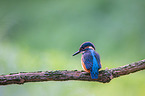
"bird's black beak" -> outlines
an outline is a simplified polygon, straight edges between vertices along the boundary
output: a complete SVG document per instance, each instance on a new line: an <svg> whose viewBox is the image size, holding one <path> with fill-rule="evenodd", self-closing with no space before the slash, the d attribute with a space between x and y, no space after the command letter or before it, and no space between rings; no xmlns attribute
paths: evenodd
<svg viewBox="0 0 145 96"><path fill-rule="evenodd" d="M76 52L71 56L74 56L80 53L82 51L78 51Z"/></svg>

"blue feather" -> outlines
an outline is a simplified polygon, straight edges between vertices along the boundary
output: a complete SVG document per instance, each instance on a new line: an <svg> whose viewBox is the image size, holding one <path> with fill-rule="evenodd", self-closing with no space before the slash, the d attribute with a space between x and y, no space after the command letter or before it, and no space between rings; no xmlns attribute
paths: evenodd
<svg viewBox="0 0 145 96"><path fill-rule="evenodd" d="M97 79L98 77L99 71L98 73L99 68L99 64L97 63L99 63L95 57L94 50L90 50L93 57L93 65L90 71L92 79Z"/></svg>
<svg viewBox="0 0 145 96"><path fill-rule="evenodd" d="M97 79L98 77L99 71L98 71L101 67L100 61L100 57L98 53L91 49L90 49L86 51L82 54L82 59L87 69L90 70L90 74L92 79Z"/></svg>

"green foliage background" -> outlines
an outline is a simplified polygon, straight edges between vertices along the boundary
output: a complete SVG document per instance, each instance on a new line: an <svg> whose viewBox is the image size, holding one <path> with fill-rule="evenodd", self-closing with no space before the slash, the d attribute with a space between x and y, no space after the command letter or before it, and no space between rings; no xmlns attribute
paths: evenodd
<svg viewBox="0 0 145 96"><path fill-rule="evenodd" d="M48 0L44 1L30 0L29 1L25 0L0 0L0 74L8 74L11 72L20 72L25 71L27 72L53 70L72 70L76 69L78 70L82 70L80 59L81 55L73 57L71 56L74 52L78 50L80 44L86 41L90 41L94 43L96 47L96 51L100 54L103 68L101 69L109 68L113 68L127 64L144 59L145 59L145 0ZM104 84L93 82L68 81L66 82L47 82L27 83L23 85L16 85L0 86L0 96L144 96L145 92L145 72L141 71L130 75L121 77L113 80L108 84Z"/></svg>

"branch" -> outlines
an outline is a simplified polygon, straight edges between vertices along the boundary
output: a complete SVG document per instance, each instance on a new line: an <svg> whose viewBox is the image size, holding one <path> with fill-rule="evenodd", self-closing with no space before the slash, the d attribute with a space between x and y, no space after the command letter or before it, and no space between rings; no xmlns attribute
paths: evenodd
<svg viewBox="0 0 145 96"><path fill-rule="evenodd" d="M49 71L41 72L43 71L33 72L25 72L15 73L11 73L8 75L0 75L0 85L17 84L23 84L27 82L34 82L51 81L63 81L72 80L89 81L96 81L104 83L108 83L109 82L114 78L115 78L132 73L142 70L144 70L145 68L145 59L131 64L126 65L121 67L109 69L99 71L99 78L96 80L91 79L90 74L86 72L82 71L73 70L71 71L63 70L59 71L61 70L55 71Z"/></svg>

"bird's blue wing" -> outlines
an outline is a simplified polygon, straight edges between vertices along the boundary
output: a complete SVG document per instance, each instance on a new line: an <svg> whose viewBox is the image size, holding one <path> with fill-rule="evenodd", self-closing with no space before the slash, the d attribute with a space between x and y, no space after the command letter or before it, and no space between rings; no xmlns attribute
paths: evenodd
<svg viewBox="0 0 145 96"><path fill-rule="evenodd" d="M93 57L91 53L92 52L86 51L88 52L84 52L86 53L82 55L82 60L84 63L88 71L89 70L92 68L93 64Z"/></svg>
<svg viewBox="0 0 145 96"><path fill-rule="evenodd" d="M98 63L99 68L98 69L102 68L101 67L100 56L97 52L94 51L94 55Z"/></svg>
<svg viewBox="0 0 145 96"><path fill-rule="evenodd" d="M90 70L91 78L93 79L97 79L98 77L99 71L98 71L101 67L100 58L99 54L93 50L89 50L91 51L87 51L83 54L82 59L87 69Z"/></svg>

